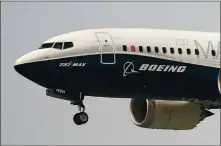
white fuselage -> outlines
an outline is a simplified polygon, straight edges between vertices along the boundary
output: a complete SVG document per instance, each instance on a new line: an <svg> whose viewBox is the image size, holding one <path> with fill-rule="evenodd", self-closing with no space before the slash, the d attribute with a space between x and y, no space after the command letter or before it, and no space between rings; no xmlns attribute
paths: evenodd
<svg viewBox="0 0 221 146"><path fill-rule="evenodd" d="M185 31L175 30L147 29L135 29L93 29L77 31L56 36L44 42L45 43L54 42L73 41L75 47L62 51L54 49L42 50L44 51L37 50L33 51L33 55L27 56L30 58L25 62L35 61L48 60L56 58L62 58L67 56L86 55L100 53L101 49L99 45L99 40L95 34L98 32L107 32L111 36L114 46L113 50L117 53L129 53L148 56L189 63L220 68L220 33L202 32ZM127 45L129 50L126 52L122 50L122 44ZM133 44L136 48L136 52L131 52L130 47ZM175 51L174 54L171 54L169 48L173 47ZM165 47L167 49L167 53L162 53L162 47ZM159 53L154 52L154 47L159 47ZM189 56L186 51L187 47L191 50L191 54ZM151 52L147 52L147 46L151 46ZM178 48L182 48L182 54L178 54ZM199 49L199 55L195 55L195 49ZM139 51L139 46L142 46L144 51L142 52ZM214 57L211 52L213 49L216 53ZM104 51L103 52L111 52L113 51Z"/></svg>

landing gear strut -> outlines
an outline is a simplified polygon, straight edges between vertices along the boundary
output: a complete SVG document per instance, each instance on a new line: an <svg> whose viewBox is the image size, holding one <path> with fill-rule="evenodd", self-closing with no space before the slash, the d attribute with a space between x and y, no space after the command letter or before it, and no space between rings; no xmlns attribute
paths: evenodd
<svg viewBox="0 0 221 146"><path fill-rule="evenodd" d="M83 104L84 96L80 91L80 99L78 100L72 101L71 104L73 105L77 105L79 110L79 113L75 114L73 118L74 123L77 125L81 125L87 123L89 118L88 117L87 113L85 113L85 105Z"/></svg>

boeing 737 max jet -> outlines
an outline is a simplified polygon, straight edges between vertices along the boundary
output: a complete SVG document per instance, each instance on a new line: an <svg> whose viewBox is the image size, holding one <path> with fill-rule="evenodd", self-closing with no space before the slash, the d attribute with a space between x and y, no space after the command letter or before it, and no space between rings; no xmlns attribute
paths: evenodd
<svg viewBox="0 0 221 146"><path fill-rule="evenodd" d="M46 95L53 97L70 101L71 104L78 105L80 112L74 115L73 120L78 126L87 123L88 119L83 102L85 96L91 96L115 98L131 98L130 107L131 118L133 123L139 127L157 129L167 129L182 130L193 129L200 121L214 114L208 109L220 109L221 105L220 86L221 81L220 62L220 33L157 29L119 28L109 28L105 29L95 29L81 30L60 35L49 39L42 44L39 49L33 51L17 59L14 66L15 70L23 76L37 84L46 88Z"/></svg>

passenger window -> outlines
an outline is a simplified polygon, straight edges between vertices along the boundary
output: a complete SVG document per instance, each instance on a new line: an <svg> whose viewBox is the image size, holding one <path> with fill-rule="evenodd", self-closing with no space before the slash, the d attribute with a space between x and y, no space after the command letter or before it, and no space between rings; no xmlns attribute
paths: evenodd
<svg viewBox="0 0 221 146"><path fill-rule="evenodd" d="M155 47L155 52L158 53L159 52L159 48L157 47Z"/></svg>
<svg viewBox="0 0 221 146"><path fill-rule="evenodd" d="M216 54L215 50L211 50L212 56L216 56Z"/></svg>
<svg viewBox="0 0 221 146"><path fill-rule="evenodd" d="M141 46L139 46L139 51L142 52L143 52L143 47Z"/></svg>
<svg viewBox="0 0 221 146"><path fill-rule="evenodd" d="M164 54L165 53L167 52L166 47L163 47L162 49Z"/></svg>
<svg viewBox="0 0 221 146"><path fill-rule="evenodd" d="M147 52L151 52L151 47L149 46L147 46Z"/></svg>
<svg viewBox="0 0 221 146"><path fill-rule="evenodd" d="M171 47L170 50L171 54L174 54L175 50L174 52L174 48Z"/></svg>
<svg viewBox="0 0 221 146"><path fill-rule="evenodd" d="M44 43L44 45L43 43L39 49L49 48L53 48L52 47L54 43Z"/></svg>
<svg viewBox="0 0 221 146"><path fill-rule="evenodd" d="M53 48L60 49L61 51L63 43L64 42L59 42L54 44Z"/></svg>
<svg viewBox="0 0 221 146"><path fill-rule="evenodd" d="M74 46L72 42L64 42L63 50L64 49L70 48Z"/></svg>
<svg viewBox="0 0 221 146"><path fill-rule="evenodd" d="M192 54L191 53L191 51L188 47L187 50L186 50L188 55Z"/></svg>
<svg viewBox="0 0 221 146"><path fill-rule="evenodd" d="M182 49L180 48L178 48L178 53L181 54L182 54Z"/></svg>
<svg viewBox="0 0 221 146"><path fill-rule="evenodd" d="M125 45L121 46L123 47L123 51L127 51L127 46Z"/></svg>
<svg viewBox="0 0 221 146"><path fill-rule="evenodd" d="M133 45L131 45L131 52L136 52L136 47Z"/></svg>
<svg viewBox="0 0 221 146"><path fill-rule="evenodd" d="M195 49L195 54L198 55L199 55L199 50L197 49Z"/></svg>

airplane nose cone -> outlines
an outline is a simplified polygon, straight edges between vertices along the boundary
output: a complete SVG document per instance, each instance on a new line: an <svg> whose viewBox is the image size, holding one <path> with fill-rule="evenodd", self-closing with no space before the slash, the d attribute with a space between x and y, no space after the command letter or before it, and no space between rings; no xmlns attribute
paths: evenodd
<svg viewBox="0 0 221 146"><path fill-rule="evenodd" d="M14 64L14 68L16 71L17 72L24 77L30 80L35 82L39 80L40 76L37 75L41 75L41 72L39 71L38 70L39 67L35 64L28 61L26 56L24 56L16 60Z"/></svg>
<svg viewBox="0 0 221 146"><path fill-rule="evenodd" d="M23 75L24 70L23 65L24 67L24 57L23 56L19 58L15 61L14 65L14 69L20 74Z"/></svg>
<svg viewBox="0 0 221 146"><path fill-rule="evenodd" d="M14 69L19 73L20 73L20 70L19 67L20 69L19 65L14 65Z"/></svg>
<svg viewBox="0 0 221 146"><path fill-rule="evenodd" d="M14 67L15 70L20 74L24 76L27 76L29 71L29 70L25 64L15 64Z"/></svg>
<svg viewBox="0 0 221 146"><path fill-rule="evenodd" d="M24 77L34 82L35 83L40 85L44 87L51 87L53 86L55 81L56 81L57 75L56 73L52 73L54 68L54 67L48 64L51 62L42 61L45 57L44 53L46 52L40 51L40 52L37 50L24 55L16 60L14 64L14 68L16 72L17 72Z"/></svg>
<svg viewBox="0 0 221 146"><path fill-rule="evenodd" d="M23 75L24 72L24 68L22 66L24 65L20 64L18 65L14 65L14 69L20 74Z"/></svg>
<svg viewBox="0 0 221 146"><path fill-rule="evenodd" d="M23 76L28 78L31 74L33 69L31 65L30 64L30 56L26 54L26 55L23 56L17 59L14 64L14 68L17 72Z"/></svg>
<svg viewBox="0 0 221 146"><path fill-rule="evenodd" d="M22 56L15 61L14 65L14 69L20 74L24 76L27 75L28 72L30 72L30 65L29 65L31 62L32 61L36 58L35 51L28 53Z"/></svg>

